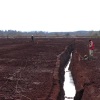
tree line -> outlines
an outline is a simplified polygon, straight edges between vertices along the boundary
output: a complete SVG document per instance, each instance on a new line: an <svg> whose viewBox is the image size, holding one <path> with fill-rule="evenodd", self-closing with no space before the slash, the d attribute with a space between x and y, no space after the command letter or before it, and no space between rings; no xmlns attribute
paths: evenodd
<svg viewBox="0 0 100 100"><path fill-rule="evenodd" d="M7 30L3 31L5 30L0 30L0 37L8 37L6 38L13 37L22 37L27 36L28 37L29 36L30 38L31 35L36 36L58 36L56 37L62 36L66 37L75 36L86 36L99 37L100 35L100 31L81 31L67 32L51 32L39 31L35 31L25 32L13 30Z"/></svg>

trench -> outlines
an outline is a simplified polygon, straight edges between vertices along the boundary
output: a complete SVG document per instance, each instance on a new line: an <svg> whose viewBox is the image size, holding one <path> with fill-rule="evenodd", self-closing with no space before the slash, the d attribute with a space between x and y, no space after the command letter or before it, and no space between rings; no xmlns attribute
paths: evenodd
<svg viewBox="0 0 100 100"><path fill-rule="evenodd" d="M66 95L64 88L65 76L64 78L66 72L66 75L68 75L68 79L72 80L68 82L72 82L73 85L71 74L70 75L71 72L67 70L67 72L65 71L66 67L67 69L69 68L65 65L69 65L70 63L71 58L69 57L71 56L73 51L74 51L75 47L75 43L73 40L72 44L70 44L66 49L65 47L65 51L61 54L59 58L60 62L59 73L59 80L60 78L59 82L60 86L60 90L57 100L65 100ZM66 84L65 86L67 86ZM66 91L67 91L67 90L66 89ZM67 100L67 97L66 99ZM70 100L70 99L69 98L69 100Z"/></svg>
<svg viewBox="0 0 100 100"><path fill-rule="evenodd" d="M64 78L64 83L63 87L64 91L64 100L70 100L68 99L74 100L74 97L76 93L76 91L73 79L71 74L71 70L70 72L69 67L71 62L72 56L72 52L70 55L70 58L67 65L66 66L64 70L65 73Z"/></svg>
<svg viewBox="0 0 100 100"><path fill-rule="evenodd" d="M75 46L75 42L74 42L68 46L65 50L59 57L60 62L59 73L59 77L60 91L58 95L57 100L81 100L84 92L84 89L83 88L79 90L76 89L76 84L73 83L75 83L75 79L76 77L71 74L73 72L72 68L73 60L72 54L74 55Z"/></svg>

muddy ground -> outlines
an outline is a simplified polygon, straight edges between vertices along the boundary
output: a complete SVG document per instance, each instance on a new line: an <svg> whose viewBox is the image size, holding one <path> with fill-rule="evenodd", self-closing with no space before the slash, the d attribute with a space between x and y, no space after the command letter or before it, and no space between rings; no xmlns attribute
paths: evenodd
<svg viewBox="0 0 100 100"><path fill-rule="evenodd" d="M88 55L88 42L89 38L77 38L73 39L65 38L54 38L56 39L50 38L41 38L35 39L35 41L34 42L27 38L27 39L18 38L16 39L0 39L0 100L64 100L63 82L64 80L64 68L70 56L71 51L73 51L73 57L71 63L70 68L74 81L76 89L77 94L76 92L75 100L100 100L100 61L99 63L100 55L100 39L93 39L93 40L95 44L95 50L94 52L95 60L81 60L81 59L84 55Z"/></svg>
<svg viewBox="0 0 100 100"><path fill-rule="evenodd" d="M35 41L34 42L29 39L23 39L19 38L21 39L0 39L0 100L57 100L57 99L61 100L59 95L61 95L60 90L60 82L61 84L59 77L60 79L59 68L60 66L64 66L65 62L67 55L64 60L63 57L61 59L64 63L59 63L60 61L59 57L71 42L74 39L70 39L62 38L64 39L59 38L55 39L47 39L49 38L42 39L44 38L39 39L35 39Z"/></svg>
<svg viewBox="0 0 100 100"><path fill-rule="evenodd" d="M74 81L76 87L77 93L75 97L75 100L100 100L100 40L99 38L93 39L92 39L94 42L95 46L94 55L95 59L93 60L82 60L81 57L85 56L83 55L88 55L88 40L89 40L88 38L84 39L79 39L79 38L75 40L75 47L76 47L74 52L73 55L72 61L71 63L70 70L71 70Z"/></svg>

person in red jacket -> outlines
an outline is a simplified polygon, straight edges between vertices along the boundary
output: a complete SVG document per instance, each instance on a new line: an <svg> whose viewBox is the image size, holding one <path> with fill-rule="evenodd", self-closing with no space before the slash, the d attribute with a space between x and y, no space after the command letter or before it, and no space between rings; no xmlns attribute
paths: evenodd
<svg viewBox="0 0 100 100"><path fill-rule="evenodd" d="M94 55L93 56L94 51L94 42L91 40L89 40L89 57L90 59L94 59L94 56L93 58Z"/></svg>

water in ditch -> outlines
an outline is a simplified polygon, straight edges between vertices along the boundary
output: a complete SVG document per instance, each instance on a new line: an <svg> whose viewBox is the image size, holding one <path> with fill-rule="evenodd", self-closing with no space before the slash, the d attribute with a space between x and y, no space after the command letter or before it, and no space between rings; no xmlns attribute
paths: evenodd
<svg viewBox="0 0 100 100"><path fill-rule="evenodd" d="M70 58L70 59L65 69L65 76L64 74L65 79L63 89L64 87L65 97L64 95L65 99L63 100L74 100L74 95L75 97L76 92L73 80L71 73L68 69L71 61L72 55L71 53Z"/></svg>

